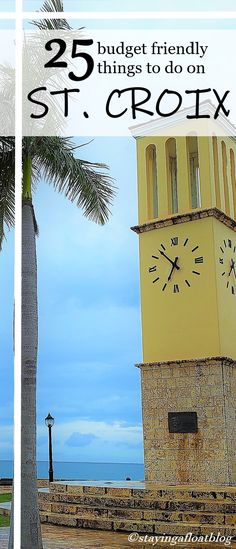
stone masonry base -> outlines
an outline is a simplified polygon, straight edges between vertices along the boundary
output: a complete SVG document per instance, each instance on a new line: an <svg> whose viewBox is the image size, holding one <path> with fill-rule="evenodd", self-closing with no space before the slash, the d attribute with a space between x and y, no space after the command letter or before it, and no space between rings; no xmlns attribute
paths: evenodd
<svg viewBox="0 0 236 549"><path fill-rule="evenodd" d="M137 365L141 370L142 384L142 399L144 443L145 477L147 481L172 484L212 484L233 485L236 478L235 444L236 440L235 401L236 387L236 362L230 359L221 357L204 359L159 363L145 363ZM169 432L168 423L168 412L197 412L198 433L177 433Z"/></svg>

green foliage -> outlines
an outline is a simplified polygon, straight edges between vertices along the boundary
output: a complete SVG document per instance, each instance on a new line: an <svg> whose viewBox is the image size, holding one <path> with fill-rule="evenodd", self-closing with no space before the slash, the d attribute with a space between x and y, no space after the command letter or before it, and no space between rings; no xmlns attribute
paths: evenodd
<svg viewBox="0 0 236 549"><path fill-rule="evenodd" d="M86 217L100 224L104 224L108 219L110 212L109 208L115 195L115 189L110 178L107 174L107 165L90 162L77 158L76 153L77 147L69 137L48 137L24 137L22 145L22 153L23 169L25 177L26 196L31 197L31 187L34 192L40 180L44 179L67 198L81 208ZM14 200L15 160L15 137L0 137L0 251L5 234L5 225L9 228L14 225ZM69 25L65 19L52 20L42 19L44 20L32 22L41 29L49 30L54 29L71 29ZM45 0L41 12L63 12L63 0ZM25 168L26 159L32 164L31 175L31 181L29 172ZM8 70L6 84L9 88L9 79L11 75ZM35 219L35 227L37 233L37 224Z"/></svg>
<svg viewBox="0 0 236 549"><path fill-rule="evenodd" d="M43 5L40 11L45 12L63 12L64 10L63 4L63 0L45 0Z"/></svg>
<svg viewBox="0 0 236 549"><path fill-rule="evenodd" d="M108 219L110 212L109 206L112 202L115 192L115 188L110 177L106 174L107 166L103 164L89 162L76 157L76 150L79 149L71 139L66 137L48 136L50 137L24 137L22 146L23 164L26 158L32 158L32 188L34 192L40 180L43 179L53 186L57 191L81 208L86 217L100 224L104 224ZM5 235L4 224L11 228L14 224L14 196L15 142L14 138L8 138L0 137L0 249Z"/></svg>
<svg viewBox="0 0 236 549"><path fill-rule="evenodd" d="M5 236L5 223L9 229L14 225L14 194L15 188L14 184L15 174L15 139L12 137L1 137L0 140L0 251L1 249L3 240Z"/></svg>
<svg viewBox="0 0 236 549"><path fill-rule="evenodd" d="M0 515L0 527L9 527L10 525L10 516L6 516Z"/></svg>
<svg viewBox="0 0 236 549"><path fill-rule="evenodd" d="M37 20L33 21L33 24L39 28L41 30L70 30L71 28L68 22L64 19L45 19L41 20ZM40 11L44 13L49 12L63 12L63 0L45 0L45 1Z"/></svg>
<svg viewBox="0 0 236 549"><path fill-rule="evenodd" d="M8 502L12 500L12 494L10 493L4 493L0 494L0 503L3 503Z"/></svg>
<svg viewBox="0 0 236 549"><path fill-rule="evenodd" d="M44 137L24 138L23 149L23 158L29 155L32 159L32 178L35 188L37 183L41 178L45 180L72 202L82 209L85 216L98 223L103 224L107 221L110 212L109 207L113 197L115 190L110 177L103 172L107 170L106 165L90 162L77 158L75 154L77 148L75 144L70 138L53 136L51 137Z"/></svg>
<svg viewBox="0 0 236 549"><path fill-rule="evenodd" d="M9 527L10 523L10 516L1 515L0 513L0 527ZM12 494L10 493L3 493L1 494L0 495L0 504L8 502L12 500Z"/></svg>

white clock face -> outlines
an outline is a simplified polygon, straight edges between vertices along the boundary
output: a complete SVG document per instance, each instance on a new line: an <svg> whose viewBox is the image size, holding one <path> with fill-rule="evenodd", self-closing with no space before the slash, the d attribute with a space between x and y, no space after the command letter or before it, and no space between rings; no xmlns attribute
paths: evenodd
<svg viewBox="0 0 236 549"><path fill-rule="evenodd" d="M169 291L174 294L179 294L192 287L200 277L202 272L204 262L204 258L201 252L201 248L200 244L192 240L187 235L183 237L176 234L168 240L158 242L152 256L152 262L148 268L152 284L163 292Z"/></svg>
<svg viewBox="0 0 236 549"><path fill-rule="evenodd" d="M226 288L232 296L236 296L236 239L225 238L219 248L220 255L219 256L219 261L221 268L221 277L224 282Z"/></svg>

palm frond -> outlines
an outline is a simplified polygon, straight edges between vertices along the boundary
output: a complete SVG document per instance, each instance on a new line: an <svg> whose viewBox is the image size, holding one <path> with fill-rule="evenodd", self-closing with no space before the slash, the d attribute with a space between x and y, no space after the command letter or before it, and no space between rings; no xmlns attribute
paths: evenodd
<svg viewBox="0 0 236 549"><path fill-rule="evenodd" d="M35 20L31 22L41 30L70 30L71 28L69 24L66 19L47 19L45 18L41 20ZM44 13L53 12L63 12L64 10L63 4L63 0L45 0L40 12Z"/></svg>
<svg viewBox="0 0 236 549"><path fill-rule="evenodd" d="M103 164L93 163L76 158L73 151L75 145L69 138L63 137L39 137L34 140L35 148L33 158L33 169L40 172L42 177L59 192L64 194L71 202L75 202L77 206L81 208L86 217L100 224L104 224L108 219L110 212L109 206L111 205L115 192L115 188L110 177L105 173L107 166Z"/></svg>
<svg viewBox="0 0 236 549"><path fill-rule="evenodd" d="M10 228L14 225L14 213L15 191L15 141L14 137L0 137L0 250L1 250L3 241L5 237L5 224Z"/></svg>
<svg viewBox="0 0 236 549"><path fill-rule="evenodd" d="M43 5L40 11L45 12L51 12L55 11L58 12L62 12L64 11L63 0L45 0Z"/></svg>

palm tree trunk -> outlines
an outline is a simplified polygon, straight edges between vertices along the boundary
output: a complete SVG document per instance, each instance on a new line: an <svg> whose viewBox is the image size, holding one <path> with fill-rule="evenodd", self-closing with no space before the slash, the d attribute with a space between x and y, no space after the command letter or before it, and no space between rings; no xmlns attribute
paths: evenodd
<svg viewBox="0 0 236 549"><path fill-rule="evenodd" d="M21 473L22 477L21 484L21 549L42 549L42 544L38 502L37 476L36 457L36 378L37 362L38 328L37 289L37 271L34 212L31 198L23 198L22 217L22 434Z"/></svg>

